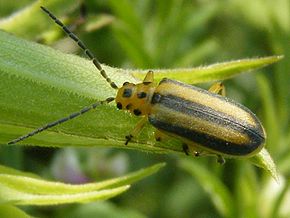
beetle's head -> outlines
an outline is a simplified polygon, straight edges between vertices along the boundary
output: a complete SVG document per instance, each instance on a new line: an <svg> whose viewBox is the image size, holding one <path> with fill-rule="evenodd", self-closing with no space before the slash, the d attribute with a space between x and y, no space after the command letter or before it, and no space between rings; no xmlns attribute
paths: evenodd
<svg viewBox="0 0 290 218"><path fill-rule="evenodd" d="M117 108L120 109L127 110L137 116L140 116L145 115L149 113L151 99L154 91L155 87L153 83L145 84L142 83L136 84L125 82L122 87L118 89L117 95L115 100L117 105Z"/></svg>

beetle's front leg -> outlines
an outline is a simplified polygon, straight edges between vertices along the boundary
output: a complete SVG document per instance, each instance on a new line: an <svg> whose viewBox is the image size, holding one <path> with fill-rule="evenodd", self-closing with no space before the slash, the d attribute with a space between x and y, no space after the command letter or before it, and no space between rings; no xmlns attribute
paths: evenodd
<svg viewBox="0 0 290 218"><path fill-rule="evenodd" d="M222 165L225 164L226 161L225 160L221 155L217 155L217 162Z"/></svg>
<svg viewBox="0 0 290 218"><path fill-rule="evenodd" d="M148 118L147 120L147 116L144 117L140 120L139 121L132 131L131 131L129 135L125 136L126 140L125 145L127 145L131 140L133 138L137 136L143 128L147 122Z"/></svg>
<svg viewBox="0 0 290 218"><path fill-rule="evenodd" d="M146 75L144 79L143 80L143 84L149 83L153 83L154 81L154 75L153 71L149 70Z"/></svg>

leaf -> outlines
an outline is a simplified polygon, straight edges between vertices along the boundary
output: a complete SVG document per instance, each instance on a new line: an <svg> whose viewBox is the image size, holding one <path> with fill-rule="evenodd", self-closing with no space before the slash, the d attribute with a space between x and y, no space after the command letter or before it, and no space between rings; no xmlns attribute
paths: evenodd
<svg viewBox="0 0 290 218"><path fill-rule="evenodd" d="M131 184L148 176L156 172L166 164L161 163L129 174L125 176L96 183L90 183L79 185L74 185L48 181L41 179L24 176L7 174L0 174L0 202L21 205L51 205L69 203L80 203L108 199L120 194L127 190Z"/></svg>
<svg viewBox="0 0 290 218"><path fill-rule="evenodd" d="M86 192L82 192L76 191L75 193L67 194L42 194L42 195L38 193L34 194L26 193L22 191L18 191L10 188L1 184L0 185L0 202L7 204L7 203L11 204L20 205L53 205L69 203L82 203L101 200L105 200L116 196L122 193L127 190L131 186L122 186L117 188Z"/></svg>
<svg viewBox="0 0 290 218"><path fill-rule="evenodd" d="M16 218L14 217L21 218L28 218L32 217L30 216L23 211L16 207L9 205L0 205L0 211L1 217L6 218Z"/></svg>
<svg viewBox="0 0 290 218"><path fill-rule="evenodd" d="M220 181L218 177L215 176L212 172L208 171L205 167L200 164L197 163L190 160L183 159L180 163L180 166L194 177L198 181L201 186L209 195L211 199L217 210L218 210L222 217L235 217L234 212L235 208L233 203L234 201L233 197L229 191L229 189Z"/></svg>
<svg viewBox="0 0 290 218"><path fill-rule="evenodd" d="M213 64L208 66L196 68L174 69L170 69L154 70L155 74L155 79L159 81L160 80L165 77L182 81L183 82L192 84L197 83L206 82L216 80L224 80L237 75L244 72L260 68L265 66L276 62L282 59L284 56L272 56L268 57L245 59ZM139 72L132 71L134 76L139 78L143 78L147 71L137 71Z"/></svg>
<svg viewBox="0 0 290 218"><path fill-rule="evenodd" d="M267 148L263 148L260 152L253 157L249 159L252 163L261 168L262 168L270 173L270 175L277 181L275 182L279 182L278 172L277 171L276 166L271 156L267 150L265 149Z"/></svg>

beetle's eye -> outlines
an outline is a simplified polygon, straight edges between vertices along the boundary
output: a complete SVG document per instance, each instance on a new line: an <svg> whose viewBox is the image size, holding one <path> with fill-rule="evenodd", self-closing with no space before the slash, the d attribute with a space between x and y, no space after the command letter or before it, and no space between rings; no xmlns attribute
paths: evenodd
<svg viewBox="0 0 290 218"><path fill-rule="evenodd" d="M139 92L138 94L137 92L137 97L141 99L146 97L147 96L146 92Z"/></svg>

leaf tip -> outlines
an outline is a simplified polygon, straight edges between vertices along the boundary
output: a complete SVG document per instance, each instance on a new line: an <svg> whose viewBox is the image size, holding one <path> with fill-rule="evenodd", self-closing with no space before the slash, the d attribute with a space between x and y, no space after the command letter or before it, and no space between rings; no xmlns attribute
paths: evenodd
<svg viewBox="0 0 290 218"><path fill-rule="evenodd" d="M265 170L270 173L270 174L275 181L279 184L280 183L279 180L278 172L275 164L271 156L268 151L264 148L259 152L259 153L249 160L253 163L253 164Z"/></svg>

